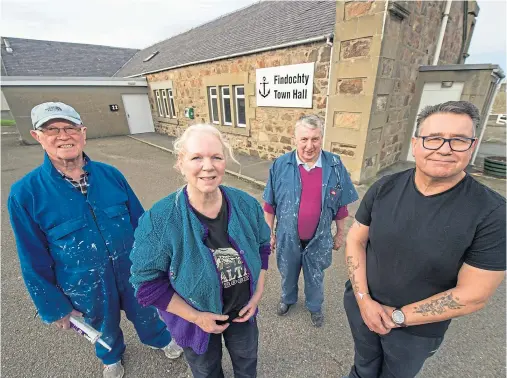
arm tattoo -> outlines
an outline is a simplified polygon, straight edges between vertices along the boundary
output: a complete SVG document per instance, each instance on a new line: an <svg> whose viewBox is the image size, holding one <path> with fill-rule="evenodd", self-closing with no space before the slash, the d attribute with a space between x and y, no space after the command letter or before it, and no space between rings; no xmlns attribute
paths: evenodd
<svg viewBox="0 0 507 378"><path fill-rule="evenodd" d="M359 264L358 262L355 266L354 264L353 257L349 256L347 256L346 261L347 268L349 277L353 288L353 290L356 294L359 290L359 287L355 279L355 271L359 268Z"/></svg>
<svg viewBox="0 0 507 378"><path fill-rule="evenodd" d="M466 306L460 303L458 297L453 297L452 291L451 293L445 294L439 298L431 300L429 303L425 303L415 307L414 308L415 313L423 314L423 316L434 315L439 315L444 313L448 310L457 310Z"/></svg>

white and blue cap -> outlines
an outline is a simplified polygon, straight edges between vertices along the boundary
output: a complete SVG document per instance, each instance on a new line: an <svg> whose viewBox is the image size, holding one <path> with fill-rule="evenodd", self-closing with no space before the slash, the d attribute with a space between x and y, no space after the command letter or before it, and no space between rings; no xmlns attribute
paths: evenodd
<svg viewBox="0 0 507 378"><path fill-rule="evenodd" d="M33 108L31 112L31 118L33 127L35 130L41 127L47 122L51 120L58 119L62 119L67 120L77 125L82 125L82 121L80 116L74 108L68 105L61 102L47 102L38 105Z"/></svg>

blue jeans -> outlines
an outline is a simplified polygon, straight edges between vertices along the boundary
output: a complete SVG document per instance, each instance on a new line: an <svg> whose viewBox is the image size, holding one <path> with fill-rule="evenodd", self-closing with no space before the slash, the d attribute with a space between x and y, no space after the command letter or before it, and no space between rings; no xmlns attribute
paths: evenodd
<svg viewBox="0 0 507 378"><path fill-rule="evenodd" d="M184 348L184 354L193 374L193 378L224 378L221 361L222 359L222 335L231 358L235 378L253 378L257 377L257 369L258 331L256 319L243 323L235 323L231 322L228 328L221 334L211 334L207 350L204 354L200 355L196 354L191 348Z"/></svg>
<svg viewBox="0 0 507 378"><path fill-rule="evenodd" d="M443 337L432 338L413 335L402 329L393 329L386 335L379 335L369 330L363 320L355 297L349 283L347 283L344 298L344 304L355 346L354 364L349 374L349 378L412 378L417 375L427 358L431 357L438 349L443 341Z"/></svg>

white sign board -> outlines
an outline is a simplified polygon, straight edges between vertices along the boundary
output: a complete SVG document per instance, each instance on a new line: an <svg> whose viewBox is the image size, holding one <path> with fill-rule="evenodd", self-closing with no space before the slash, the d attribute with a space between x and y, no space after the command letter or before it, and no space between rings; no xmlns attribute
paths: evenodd
<svg viewBox="0 0 507 378"><path fill-rule="evenodd" d="M256 70L256 103L257 107L279 107L302 108L312 108L314 68L314 63L301 64L264 68Z"/></svg>

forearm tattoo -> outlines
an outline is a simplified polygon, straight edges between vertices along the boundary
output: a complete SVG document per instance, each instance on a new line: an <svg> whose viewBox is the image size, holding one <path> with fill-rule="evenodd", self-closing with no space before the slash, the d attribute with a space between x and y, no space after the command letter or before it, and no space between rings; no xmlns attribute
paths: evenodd
<svg viewBox="0 0 507 378"><path fill-rule="evenodd" d="M356 281L355 276L355 272L359 267L359 263L355 264L354 265L353 257L349 256L347 256L346 261L347 268L349 277L353 288L353 290L356 294L359 291L359 287Z"/></svg>
<svg viewBox="0 0 507 378"><path fill-rule="evenodd" d="M453 296L452 292L449 293L442 296L442 297L431 300L429 303L424 303L418 306L414 307L414 312L421 314L424 316L433 315L439 315L443 314L448 310L457 310L466 306L463 304L459 303L459 298Z"/></svg>

